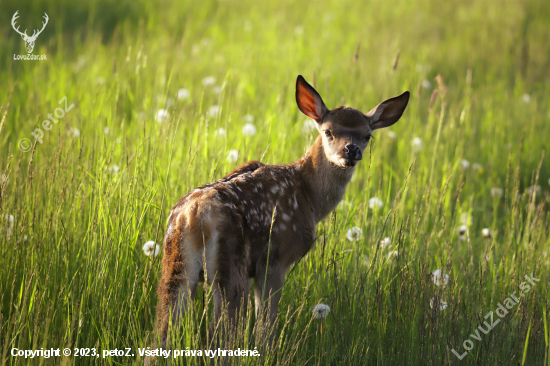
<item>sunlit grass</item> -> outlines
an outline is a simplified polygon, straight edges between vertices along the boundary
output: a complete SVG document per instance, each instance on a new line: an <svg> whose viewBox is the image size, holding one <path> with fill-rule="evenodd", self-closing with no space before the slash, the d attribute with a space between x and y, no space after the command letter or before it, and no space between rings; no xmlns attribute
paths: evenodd
<svg viewBox="0 0 550 366"><path fill-rule="evenodd" d="M299 73L314 84L330 109L345 103L367 112L383 100L410 89L412 99L402 119L389 129L375 132L375 140L346 191L345 201L317 229L318 239L313 250L288 273L279 310L278 342L272 351L258 333L265 332L250 313L233 347L260 350L261 358L231 359L229 364L365 364L398 365L505 364L548 365L548 303L550 168L545 150L550 132L547 86L549 45L546 37L550 8L545 2L507 2L503 7L491 2L456 3L425 2L321 3L177 2L160 5L145 2L117 5L90 1L79 4L84 13L68 4L60 10L42 3L19 8L26 18L47 10L51 22L36 42L35 54L48 54L48 61L13 61L13 54L24 53L23 42L8 25L17 3L7 3L2 26L8 40L0 45L2 79L0 137L0 364L23 365L42 362L11 357L10 349L81 348L113 349L131 347L137 357L63 358L65 363L92 364L143 363L136 349L152 345L160 260L150 243L147 257L143 247L150 240L161 246L169 210L189 190L219 178L249 159L281 164L298 159L312 143L317 132L308 128L294 101L294 81ZM207 289L200 292L177 332L179 349L201 349L210 317L211 300ZM541 281L480 342L470 337L490 312L532 274ZM31 135L64 96L76 106L58 121L28 153L18 150L18 141ZM438 269L449 276L447 285L436 286L431 273ZM327 318L316 318L312 310L321 303L331 307ZM468 338L475 346L461 362L450 349L462 354ZM180 358L180 363L198 364L196 359Z"/></svg>

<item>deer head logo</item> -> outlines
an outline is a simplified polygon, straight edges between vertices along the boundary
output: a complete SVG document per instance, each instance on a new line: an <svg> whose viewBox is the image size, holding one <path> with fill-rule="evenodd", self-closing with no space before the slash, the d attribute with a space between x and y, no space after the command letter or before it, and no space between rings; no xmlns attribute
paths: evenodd
<svg viewBox="0 0 550 366"><path fill-rule="evenodd" d="M49 19L46 12L44 16L45 21L42 27L39 31L34 30L32 36L29 36L26 34L27 30L23 32L19 31L19 27L16 28L16 20L18 17L18 10L13 16L11 23L14 30L21 35L25 43L26 48L28 53L32 53L34 46L36 40L38 36L44 29L47 24Z"/></svg>

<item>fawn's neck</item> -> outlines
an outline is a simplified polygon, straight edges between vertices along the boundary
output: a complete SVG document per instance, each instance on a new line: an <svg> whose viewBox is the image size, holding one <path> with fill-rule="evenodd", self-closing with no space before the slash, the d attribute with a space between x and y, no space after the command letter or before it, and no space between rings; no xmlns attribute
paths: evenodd
<svg viewBox="0 0 550 366"><path fill-rule="evenodd" d="M305 194L312 208L316 224L330 213L342 199L347 185L351 179L355 170L355 167L345 169L337 166L330 162L325 153L322 142L322 137L319 135L311 148L307 151L305 155L292 164L296 167L299 167L298 172L306 186L305 189Z"/></svg>

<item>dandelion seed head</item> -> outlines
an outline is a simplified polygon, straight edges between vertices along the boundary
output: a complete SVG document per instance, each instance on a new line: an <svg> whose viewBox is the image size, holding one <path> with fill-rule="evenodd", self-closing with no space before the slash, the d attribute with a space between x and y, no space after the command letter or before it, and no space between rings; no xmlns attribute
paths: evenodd
<svg viewBox="0 0 550 366"><path fill-rule="evenodd" d="M524 103L529 103L531 102L531 98L529 94L525 93L524 93L521 98Z"/></svg>
<svg viewBox="0 0 550 366"><path fill-rule="evenodd" d="M189 90L184 88L180 88L177 92L176 94L176 98L179 100L185 100L189 99L190 95L190 91Z"/></svg>
<svg viewBox="0 0 550 366"><path fill-rule="evenodd" d="M79 138L81 133L80 134L80 130L77 128L72 128L67 131L67 133L68 135L73 137L75 138Z"/></svg>
<svg viewBox="0 0 550 366"><path fill-rule="evenodd" d="M170 118L170 116L169 112L165 109L160 109L156 112L155 117L155 121L159 123L160 123L164 122Z"/></svg>
<svg viewBox="0 0 550 366"><path fill-rule="evenodd" d="M387 134L388 138L392 140L395 140L397 138L397 134L396 133L392 131L388 131Z"/></svg>
<svg viewBox="0 0 550 366"><path fill-rule="evenodd" d="M382 201L378 198L377 197L373 197L369 199L369 208L372 209L376 209L380 208L384 205Z"/></svg>
<svg viewBox="0 0 550 366"><path fill-rule="evenodd" d="M323 304L319 304L315 306L312 312L315 319L323 319L327 317L330 312L330 308L329 305Z"/></svg>
<svg viewBox="0 0 550 366"><path fill-rule="evenodd" d="M389 247L391 244L391 239L388 237L387 237L382 240L381 239L380 246L383 248Z"/></svg>
<svg viewBox="0 0 550 366"><path fill-rule="evenodd" d="M492 187L490 191L490 195L495 198L499 198L502 197L503 193L503 189L496 187Z"/></svg>
<svg viewBox="0 0 550 366"><path fill-rule="evenodd" d="M459 239L462 241L466 240L468 235L468 227L465 225L460 225L458 229Z"/></svg>
<svg viewBox="0 0 550 366"><path fill-rule="evenodd" d="M482 231L482 237L485 238L491 238L492 236L491 230L488 228L483 228Z"/></svg>
<svg viewBox="0 0 550 366"><path fill-rule="evenodd" d="M449 275L445 274L439 269L436 270L432 272L432 280L436 286L442 286L447 285L449 279Z"/></svg>
<svg viewBox="0 0 550 366"><path fill-rule="evenodd" d="M342 210L348 209L348 210L352 208L353 206L350 202L346 200L342 200L337 206L337 209Z"/></svg>
<svg viewBox="0 0 550 366"><path fill-rule="evenodd" d="M387 260L392 260L398 257L399 256L399 252L396 250L392 251L391 251L388 253Z"/></svg>
<svg viewBox="0 0 550 366"><path fill-rule="evenodd" d="M233 163L237 162L239 156L239 152L238 151L233 149L229 151L227 156L227 160L229 163Z"/></svg>
<svg viewBox="0 0 550 366"><path fill-rule="evenodd" d="M214 105L210 107L208 111L208 115L212 118L218 117L217 116L221 109L218 105Z"/></svg>
<svg viewBox="0 0 550 366"><path fill-rule="evenodd" d="M362 230L358 227L353 227L349 229L348 228L347 234L346 236L348 240L353 241L357 241L361 239L363 234Z"/></svg>
<svg viewBox="0 0 550 366"><path fill-rule="evenodd" d="M226 130L223 128L219 128L215 130L215 137L225 137L226 135Z"/></svg>
<svg viewBox="0 0 550 366"><path fill-rule="evenodd" d="M114 164L109 167L109 171L113 174L116 175L118 174L120 169L118 165Z"/></svg>
<svg viewBox="0 0 550 366"><path fill-rule="evenodd" d="M203 87L204 85L205 87L214 85L216 81L215 77L211 76L210 76L203 78L202 83Z"/></svg>
<svg viewBox="0 0 550 366"><path fill-rule="evenodd" d="M465 169L469 168L470 164L471 163L467 160L463 159L460 162L460 166L464 169Z"/></svg>
<svg viewBox="0 0 550 366"><path fill-rule="evenodd" d="M142 249L143 249L145 255L148 256L158 256L158 255L160 251L160 247L159 245L155 245L155 242L153 241L149 241L145 243Z"/></svg>
<svg viewBox="0 0 550 366"><path fill-rule="evenodd" d="M437 308L439 305L439 310L445 310L447 307L448 306L446 302L442 300L437 297L435 297L430 300L430 307L433 309Z"/></svg>
<svg viewBox="0 0 550 366"><path fill-rule="evenodd" d="M104 127L103 129L103 133L107 135L108 133L109 135L110 131L109 127Z"/></svg>
<svg viewBox="0 0 550 366"><path fill-rule="evenodd" d="M213 88L213 93L219 95L221 93L222 89L221 87L217 86Z"/></svg>
<svg viewBox="0 0 550 366"><path fill-rule="evenodd" d="M417 137L414 137L412 141L412 147L413 151L418 152L422 150L423 148L423 143L421 139Z"/></svg>
<svg viewBox="0 0 550 366"><path fill-rule="evenodd" d="M242 133L247 136L252 136L256 135L257 131L256 127L251 123L248 123L244 125L242 129Z"/></svg>
<svg viewBox="0 0 550 366"><path fill-rule="evenodd" d="M294 32L296 36L301 36L304 32L304 27L302 26L297 26L294 28Z"/></svg>
<svg viewBox="0 0 550 366"><path fill-rule="evenodd" d="M423 88L428 90L432 88L432 84L429 80L425 79L421 81L423 82L421 83Z"/></svg>

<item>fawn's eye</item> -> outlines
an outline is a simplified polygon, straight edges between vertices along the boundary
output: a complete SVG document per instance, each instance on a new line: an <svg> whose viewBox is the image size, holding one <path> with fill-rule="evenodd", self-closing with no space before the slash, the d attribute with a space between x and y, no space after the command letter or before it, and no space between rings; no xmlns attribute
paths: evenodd
<svg viewBox="0 0 550 366"><path fill-rule="evenodd" d="M331 132L332 131L326 130L324 132L326 137L328 138L332 138L333 136Z"/></svg>
<svg viewBox="0 0 550 366"><path fill-rule="evenodd" d="M367 142L371 139L372 135L368 135L363 138L365 142Z"/></svg>

